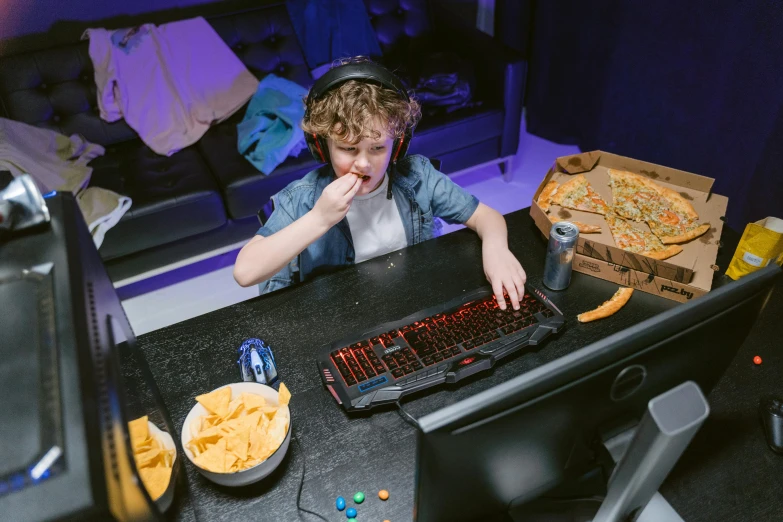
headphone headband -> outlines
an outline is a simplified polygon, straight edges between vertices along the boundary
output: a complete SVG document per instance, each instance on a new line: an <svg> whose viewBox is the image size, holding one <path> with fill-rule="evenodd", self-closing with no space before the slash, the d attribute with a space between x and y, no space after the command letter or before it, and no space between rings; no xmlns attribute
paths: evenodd
<svg viewBox="0 0 783 522"><path fill-rule="evenodd" d="M398 93L406 101L410 100L406 90L399 78L383 66L373 62L362 62L350 63L330 69L314 83L308 96L309 101L317 99L333 88L349 80L357 80L367 82L375 82Z"/></svg>

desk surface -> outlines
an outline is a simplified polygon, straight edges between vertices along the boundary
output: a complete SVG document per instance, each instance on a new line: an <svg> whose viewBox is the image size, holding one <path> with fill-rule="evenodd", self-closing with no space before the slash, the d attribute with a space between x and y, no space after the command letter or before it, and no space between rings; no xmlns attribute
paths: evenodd
<svg viewBox="0 0 783 522"><path fill-rule="evenodd" d="M348 416L321 385L313 358L321 344L437 304L487 284L482 270L480 241L472 231L463 230L340 271L288 289L244 302L141 336L137 341L147 358L176 428L180 429L196 395L240 379L236 364L236 349L247 337L260 337L273 346L281 376L294 395L291 403L292 427L302 446L292 444L287 457L272 475L260 483L243 488L224 488L208 481L186 462L191 506L198 520L298 520L296 497L304 460L307 465L301 505L334 520L345 520L345 515L334 510L336 496L350 497L357 491L364 491L368 498L358 509L361 520L412 521L415 465L415 431L392 408L361 416ZM783 369L783 355L773 351L773 316L783 311L779 289L755 331L716 389L712 415L697 440L662 489L686 520L772 520L764 517L780 510L780 502L772 491L783 491L783 459L767 450L755 416L755 405L761 393L779 392L773 371ZM677 305L673 302L638 291L624 309L609 319L583 325L575 320L577 314L595 307L612 295L618 285L576 273L568 291L552 292L541 286L546 243L525 209L506 216L509 230L509 247L526 268L529 284L546 292L566 316L567 329L535 351L504 362L491 371L453 385L438 387L406 400L406 410L418 417L470 396ZM718 264L725 269L739 237L728 229ZM755 352L765 356L765 365L755 368L750 361ZM390 490L391 498L383 503L375 495L381 489ZM707 516L731 508L739 517ZM193 517L184 509L171 517L184 519ZM722 479L743 468L728 484Z"/></svg>

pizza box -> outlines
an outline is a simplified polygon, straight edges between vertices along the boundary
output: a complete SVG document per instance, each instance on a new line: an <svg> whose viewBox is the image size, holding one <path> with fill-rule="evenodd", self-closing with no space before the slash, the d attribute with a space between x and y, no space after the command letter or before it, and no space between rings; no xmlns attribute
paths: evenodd
<svg viewBox="0 0 783 522"><path fill-rule="evenodd" d="M580 235L575 253L574 270L607 280L629 285L640 290L667 298L682 301L702 295L711 289L721 234L729 198L711 192L714 179L602 151L592 151L556 159L535 193L530 212L535 224L547 239L552 225L549 215L562 220L570 219L601 226L601 233ZM583 174L593 188L610 206L613 202L608 173L609 168L628 171L647 177L659 184L677 191L692 204L699 215L699 221L712 225L706 234L682 245L684 251L664 261L618 249L603 216L598 214L562 208L552 203L548 216L539 206L537 200L545 185L552 180L562 183L568 181L571 176ZM646 224L634 222L633 226L650 231ZM645 284L640 281L650 279Z"/></svg>

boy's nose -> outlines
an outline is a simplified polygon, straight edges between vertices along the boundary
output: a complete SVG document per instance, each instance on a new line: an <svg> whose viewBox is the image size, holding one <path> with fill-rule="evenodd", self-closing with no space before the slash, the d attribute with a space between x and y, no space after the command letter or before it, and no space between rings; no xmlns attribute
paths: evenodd
<svg viewBox="0 0 783 522"><path fill-rule="evenodd" d="M369 167L369 163L368 158L367 159L364 155L360 155L356 158L355 163L355 168L361 172L365 170Z"/></svg>

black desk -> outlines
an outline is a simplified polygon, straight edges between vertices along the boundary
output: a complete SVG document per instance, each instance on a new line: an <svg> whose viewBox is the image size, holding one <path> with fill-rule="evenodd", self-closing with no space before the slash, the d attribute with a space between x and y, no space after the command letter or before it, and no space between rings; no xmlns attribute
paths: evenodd
<svg viewBox="0 0 783 522"><path fill-rule="evenodd" d="M415 431L392 409L349 418L320 383L313 355L320 344L437 304L487 284L482 270L480 241L472 231L463 230L282 291L235 305L139 337L139 343L150 363L176 428L180 429L196 395L240 379L236 364L236 349L246 337L261 337L273 346L283 380L292 392L292 425L304 452L293 443L281 467L263 482L243 488L224 488L207 481L187 462L192 507L199 520L297 520L296 495L304 458L307 468L301 505L337 521L347 519L333 507L336 496L350 497L357 491L364 491L368 498L359 508L359 520L408 521L412 519L415 461ZM535 352L522 355L468 381L431 390L406 402L408 411L418 417L486 389L672 307L677 303L637 291L624 309L607 320L581 325L574 319L578 313L594 308L613 294L618 285L575 273L570 289L563 292L546 292L567 317L567 329ZM739 441L724 434L722 451L713 458L712 449L696 451L683 470L677 469L664 493L670 492L676 508L687 512L691 505L702 506L701 487L690 482L715 468L724 469L739 444L754 444L744 455L756 465L774 469L774 455L764 448L755 418L748 421L747 434ZM546 244L525 209L508 215L509 245L527 271L529 283L540 290ZM774 354L769 343L764 369L750 368L750 356L734 362L744 368L733 378L746 378L746 373L766 371L768 386L774 386L773 365L783 369L783 356ZM719 266L726 268L739 236L726 230ZM753 417L760 386L755 386L749 405L742 403L737 422ZM766 482L761 482L753 500L757 502L775 502ZM688 512L687 520L739 520L743 518L705 517ZM376 498L380 488L390 490L391 498L385 503ZM721 386L735 392L739 381L721 382ZM721 502L712 494L721 489L714 484L708 501ZM776 292L777 310L781 309L780 291ZM725 403L737 407L737 401L730 397ZM760 352L762 340L756 340L755 349ZM773 327L767 316L766 332ZM304 514L302 520L316 519Z"/></svg>

